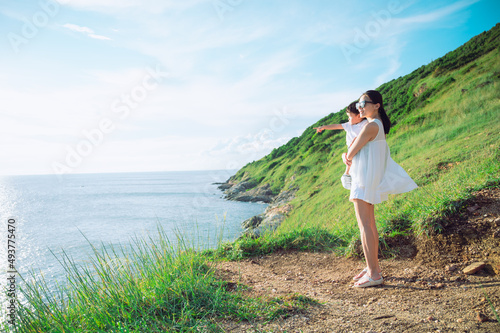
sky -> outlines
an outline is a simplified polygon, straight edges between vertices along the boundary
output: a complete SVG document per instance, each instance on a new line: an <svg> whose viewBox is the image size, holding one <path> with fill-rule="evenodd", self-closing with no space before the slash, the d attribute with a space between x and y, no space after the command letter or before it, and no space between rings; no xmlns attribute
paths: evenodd
<svg viewBox="0 0 500 333"><path fill-rule="evenodd" d="M455 49L477 34L490 29L500 20L500 2L487 0L364 1L286 0L64 0L14 1L0 0L0 175L51 174L197 170L233 170L259 159L303 132L307 127L333 112L337 112L359 97L362 92L409 73Z"/></svg>

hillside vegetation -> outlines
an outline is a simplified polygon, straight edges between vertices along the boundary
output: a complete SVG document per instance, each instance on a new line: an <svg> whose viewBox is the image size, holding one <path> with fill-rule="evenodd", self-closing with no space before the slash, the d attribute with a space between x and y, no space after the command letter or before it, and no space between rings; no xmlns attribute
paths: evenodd
<svg viewBox="0 0 500 333"><path fill-rule="evenodd" d="M403 77L388 82L377 88L383 95L386 108L393 124L387 139L393 159L403 167L420 187L416 191L392 197L388 202L376 206L376 217L382 239L399 235L437 233L444 227L442 217L459 210L473 190L499 185L500 175L499 148L500 74L500 23L488 31L476 36L459 48ZM252 249L266 243L276 243L278 239L289 238L289 242L296 244L303 242L303 238L313 235L321 242L325 240L338 249L348 250L353 248L359 237L352 205L348 200L349 192L342 187L340 181L344 168L340 155L346 151L344 131L327 131L317 134L313 127L348 121L344 109L325 117L306 129L300 137L295 137L263 158L248 164L236 173L230 180L237 183L246 180L258 186L269 184L276 195L283 190L298 188L295 199L289 203L294 208L274 234L265 236L260 240L249 240L244 251L250 253ZM269 248L270 251L281 246L276 244Z"/></svg>

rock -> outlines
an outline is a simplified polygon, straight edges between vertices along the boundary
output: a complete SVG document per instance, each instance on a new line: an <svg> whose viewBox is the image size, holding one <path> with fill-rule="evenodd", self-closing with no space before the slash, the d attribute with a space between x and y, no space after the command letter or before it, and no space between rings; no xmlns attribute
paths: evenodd
<svg viewBox="0 0 500 333"><path fill-rule="evenodd" d="M255 216L254 216L242 222L242 225L244 229L254 228L256 227L262 222L263 218L263 214Z"/></svg>
<svg viewBox="0 0 500 333"><path fill-rule="evenodd" d="M477 315L476 319L480 322L485 322L489 320L489 319L484 313L480 312L478 312Z"/></svg>
<svg viewBox="0 0 500 333"><path fill-rule="evenodd" d="M215 185L219 185L218 188L224 191L232 187L234 184L227 182L225 183L212 183Z"/></svg>
<svg viewBox="0 0 500 333"><path fill-rule="evenodd" d="M257 187L255 182L249 179L248 179L233 185L225 190L224 194L226 199L230 200L248 202L262 202L269 203L273 200L274 196L271 189L269 184L264 184ZM222 185L218 187L222 189Z"/></svg>
<svg viewBox="0 0 500 333"><path fill-rule="evenodd" d="M487 264L484 262L475 262L465 268L463 271L464 274L470 275L474 274L483 268Z"/></svg>
<svg viewBox="0 0 500 333"><path fill-rule="evenodd" d="M271 189L269 184L266 184L247 190L244 192L240 192L228 199L232 200L247 202L257 202L272 203L274 196Z"/></svg>
<svg viewBox="0 0 500 333"><path fill-rule="evenodd" d="M295 196L296 191L297 193L298 188L293 188L293 189L282 191L276 197L273 201L273 205L282 205L288 202L294 198Z"/></svg>
<svg viewBox="0 0 500 333"><path fill-rule="evenodd" d="M419 87L419 90L413 94L415 98L419 96L424 92L427 90L427 85L428 84L424 83Z"/></svg>
<svg viewBox="0 0 500 333"><path fill-rule="evenodd" d="M263 233L267 231L273 231L277 229L292 209L291 205L286 203L294 198L294 194L299 188L295 188L290 190L280 192L280 194L274 198L270 205L266 209L263 214L258 215L244 221L242 225L245 230L243 234L257 239Z"/></svg>
<svg viewBox="0 0 500 333"><path fill-rule="evenodd" d="M446 270L451 272L456 271L457 267L456 265L452 264L453 265L448 265L446 266Z"/></svg>
<svg viewBox="0 0 500 333"><path fill-rule="evenodd" d="M470 212L473 212L480 208L480 206L476 204L474 206L470 207L469 207L466 209Z"/></svg>
<svg viewBox="0 0 500 333"><path fill-rule="evenodd" d="M232 184L225 192L227 198L230 199L230 198L255 186L251 181L247 179L242 181L238 183L234 183L228 182L228 184ZM226 186L220 185L219 188L222 188L221 189Z"/></svg>

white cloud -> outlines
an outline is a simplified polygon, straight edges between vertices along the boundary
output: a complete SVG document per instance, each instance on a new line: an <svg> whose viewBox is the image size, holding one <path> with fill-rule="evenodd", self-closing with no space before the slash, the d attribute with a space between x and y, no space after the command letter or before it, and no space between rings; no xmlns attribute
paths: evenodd
<svg viewBox="0 0 500 333"><path fill-rule="evenodd" d="M384 72L377 76L375 80L375 86L379 86L384 83L388 81L397 71L401 66L401 61L400 63L399 58L396 54L396 56L388 59L389 65L388 63L389 68Z"/></svg>
<svg viewBox="0 0 500 333"><path fill-rule="evenodd" d="M401 26L408 25L418 25L420 28L422 24L426 23L435 22L458 11L462 9L470 6L480 1L481 0L463 0L452 4L436 10L432 11L428 13L411 16L403 18L396 19L397 24Z"/></svg>
<svg viewBox="0 0 500 333"><path fill-rule="evenodd" d="M87 27L77 26L79 25L73 24L68 23L61 26L63 26L63 27L76 32L82 33L86 35L91 38L103 40L111 40L111 38L104 36L95 34L93 30Z"/></svg>
<svg viewBox="0 0 500 333"><path fill-rule="evenodd" d="M93 34L88 34L88 36L95 39L106 40L111 40L111 38L105 36Z"/></svg>
<svg viewBox="0 0 500 333"><path fill-rule="evenodd" d="M387 70L381 73L376 77L375 81L375 85L378 86L388 81L397 71L401 66L401 61L399 60L401 51L405 46L407 42L400 42L394 37L388 39L384 45L376 49L371 57L371 61L376 62L385 62L388 66Z"/></svg>
<svg viewBox="0 0 500 333"><path fill-rule="evenodd" d="M221 140L215 145L207 151L207 154L214 156L222 156L235 154L248 156L261 155L264 153L268 153L273 149L289 141L292 138L288 136L279 137L275 137L275 133L270 130L264 130L254 135L248 134L245 136L239 136L228 139Z"/></svg>
<svg viewBox="0 0 500 333"><path fill-rule="evenodd" d="M288 142L291 138L291 136L282 136L276 137L276 133L270 130L263 130L256 134L248 134L244 136L237 136L230 139L220 140L213 146L202 153L202 158L209 160L214 160L221 159L228 162L225 164L230 164L232 168L241 167L248 163L261 158L267 155L274 149L279 147ZM221 166L217 168L223 168Z"/></svg>
<svg viewBox="0 0 500 333"><path fill-rule="evenodd" d="M64 24L63 27L65 27L71 30L78 32L86 33L87 34L93 33L95 32L91 29L87 27L83 27L73 24L71 24L67 23L69 24Z"/></svg>

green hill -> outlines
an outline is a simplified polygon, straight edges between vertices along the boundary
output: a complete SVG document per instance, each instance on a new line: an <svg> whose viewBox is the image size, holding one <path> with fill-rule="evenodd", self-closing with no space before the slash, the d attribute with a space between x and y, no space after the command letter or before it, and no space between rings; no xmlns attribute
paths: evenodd
<svg viewBox="0 0 500 333"><path fill-rule="evenodd" d="M385 83L376 89L382 93L387 111L393 125L387 139L393 159L403 167L420 187L412 192L392 197L389 201L376 206L377 223L382 238L412 234L433 234L445 227L442 218L448 214L457 211L474 190L499 184L500 174L499 150L500 80L500 23L489 31L481 33L457 49L403 77ZM231 177L230 182L248 181L256 187L269 185L274 193L295 188L299 189L291 202L292 210L274 234L265 236L267 240L251 241L254 247L259 243L286 237L293 243L301 242L300 238L310 230L321 239L333 239L338 248L350 249L359 238L353 206L348 200L349 192L341 187L340 180L344 167L340 156L345 150L345 133L341 131L325 131L318 135L313 128L322 125L347 121L344 109L325 117L306 129L300 137L295 137L263 158L248 164Z"/></svg>

